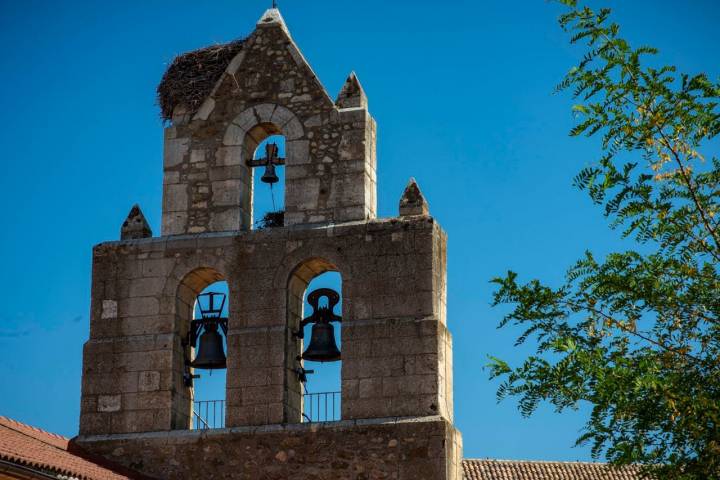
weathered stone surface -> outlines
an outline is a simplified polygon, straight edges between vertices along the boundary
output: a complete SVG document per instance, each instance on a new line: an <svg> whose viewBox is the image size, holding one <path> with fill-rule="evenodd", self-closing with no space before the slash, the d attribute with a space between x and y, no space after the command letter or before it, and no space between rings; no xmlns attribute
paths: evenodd
<svg viewBox="0 0 720 480"><path fill-rule="evenodd" d="M133 210L117 241L94 247L90 336L84 347L79 443L89 450L151 476L165 479L222 478L328 480L333 479L460 480L461 437L452 425L452 340L446 325L446 235L428 213L427 203L413 180L401 199L400 218L376 220L376 124L367 110L367 97L353 73L333 103L293 42L277 9L267 11L200 107L193 112L179 101L165 136L162 236L154 239L140 209ZM341 422L302 424L303 387L297 374L304 342L295 335L303 317L304 293L315 276L332 270L340 273L342 281L341 324ZM186 341L197 297L210 283L227 280L229 295L225 420L228 430L191 431L194 391L186 382L191 348ZM284 226L251 231L253 174L247 163L265 137L278 134L286 136Z"/></svg>
<svg viewBox="0 0 720 480"><path fill-rule="evenodd" d="M226 429L220 430L80 437L75 440L82 448L150 476L167 480L198 478L232 478L252 480L290 479L299 480L376 479L415 480L461 480L460 462L462 447L459 433L446 421L437 416L413 419L391 420L386 419L345 422Z"/></svg>
<svg viewBox="0 0 720 480"><path fill-rule="evenodd" d="M121 234L120 236L121 240L127 240L152 237L152 231L138 204L135 204L132 208L129 213L121 228Z"/></svg>
<svg viewBox="0 0 720 480"><path fill-rule="evenodd" d="M112 319L117 317L117 302L114 300L102 300L102 306L101 319Z"/></svg>
<svg viewBox="0 0 720 480"><path fill-rule="evenodd" d="M367 97L354 71L351 73L346 80L340 92L336 101L336 105L340 108L367 108Z"/></svg>
<svg viewBox="0 0 720 480"><path fill-rule="evenodd" d="M118 412L121 408L121 395L102 395L98 397L97 408L98 412Z"/></svg>
<svg viewBox="0 0 720 480"><path fill-rule="evenodd" d="M335 105L295 45L279 15L270 11L259 23L260 27L244 42L242 51L230 63L227 72L213 89L211 95L190 120L180 107L176 122L166 130L162 235L172 235L249 229L255 219L251 218L252 183L246 161L252 157L257 145L270 135L282 134L287 142L285 209L285 225L372 219L376 214L375 147L374 122L367 111L367 100L356 76L351 74ZM211 173L214 167L231 165L240 167L217 178ZM231 182L231 191L216 192L218 181ZM217 218L241 218L231 225ZM234 216L226 211L230 206L238 212ZM305 165L307 169L291 169L297 165Z"/></svg>
<svg viewBox="0 0 720 480"><path fill-rule="evenodd" d="M331 227L287 227L256 231L153 239L140 243L116 242L97 245L94 256L93 304L101 307L91 315L91 337L83 363L105 378L83 394L86 398L119 393L112 379L126 372L158 371L161 378L171 379L166 386L162 381L158 389L177 392L166 401L180 411L187 409L176 402L190 400L181 383L184 358L180 344L186 332L196 294L212 282L225 278L231 287L228 350L228 426L301 421L281 406L288 400L283 385L294 379L292 360L300 353L298 344L287 344L285 340L294 327L289 319L302 309L294 305L311 278L329 269L340 272L343 282L342 310L343 381L358 381L358 389L343 390L343 419L440 414L451 419L451 376L446 365L451 359L449 337L445 325L445 235L429 216L403 219L338 224ZM114 345L111 357L95 348L96 341ZM136 391L154 387L154 380L142 376ZM159 344L147 336L160 334L171 336ZM160 429L186 428L181 424L167 424ZM146 425L142 422L120 422L124 425ZM83 433L108 433L88 430L81 424ZM120 410L116 415L134 415ZM127 344L139 346L129 351Z"/></svg>
<svg viewBox="0 0 720 480"><path fill-rule="evenodd" d="M401 217L420 215L429 215L429 206L418 185L414 178L411 178L406 187L400 200L399 211Z"/></svg>

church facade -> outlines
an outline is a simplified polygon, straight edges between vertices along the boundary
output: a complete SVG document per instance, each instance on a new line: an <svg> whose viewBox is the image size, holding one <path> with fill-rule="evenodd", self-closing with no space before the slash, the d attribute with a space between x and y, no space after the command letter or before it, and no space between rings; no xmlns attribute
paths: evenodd
<svg viewBox="0 0 720 480"><path fill-rule="evenodd" d="M358 78L351 73L336 100L330 97L294 43L278 10L267 10L248 39L183 55L169 68L159 88L161 106L169 124L165 130L162 235L153 236L139 209L135 207L122 228L121 240L102 243L94 247L90 336L84 348L79 447L153 478L350 478L461 479L462 439L453 423L452 343L446 320L446 235L432 216L417 185L411 180L400 202L397 218L376 218L376 126ZM342 321L341 413L333 422L308 421L303 393L305 344L300 333L305 291L313 278L329 270L341 274L343 292L337 294ZM221 325L226 338L227 356L219 361L228 369L223 429L194 428L193 356L195 343L187 341L197 298L207 286L219 280L227 281L230 303L226 322ZM253 228L253 167L265 166L272 182L275 168L285 167L285 206L281 221L268 228ZM285 137L284 158L269 146L260 161L253 154L273 134Z"/></svg>

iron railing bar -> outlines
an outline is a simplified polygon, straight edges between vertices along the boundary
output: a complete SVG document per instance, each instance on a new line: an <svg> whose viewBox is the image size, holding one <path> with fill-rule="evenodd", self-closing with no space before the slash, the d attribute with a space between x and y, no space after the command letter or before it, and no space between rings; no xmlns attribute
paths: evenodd
<svg viewBox="0 0 720 480"><path fill-rule="evenodd" d="M193 411L194 416L195 414L196 420L196 426L199 426L199 422L202 422L205 426L206 429L210 427L209 426L208 424L197 412ZM195 428L198 429L200 428Z"/></svg>
<svg viewBox="0 0 720 480"><path fill-rule="evenodd" d="M224 428L225 400L210 400L206 401L194 401L193 404L193 417L196 429L220 428ZM212 416L210 413L210 408L212 405Z"/></svg>
<svg viewBox="0 0 720 480"><path fill-rule="evenodd" d="M303 394L303 406L301 416L304 422L326 422L339 421L341 416L341 410L340 406L341 398L341 392L319 392L317 393L307 393Z"/></svg>

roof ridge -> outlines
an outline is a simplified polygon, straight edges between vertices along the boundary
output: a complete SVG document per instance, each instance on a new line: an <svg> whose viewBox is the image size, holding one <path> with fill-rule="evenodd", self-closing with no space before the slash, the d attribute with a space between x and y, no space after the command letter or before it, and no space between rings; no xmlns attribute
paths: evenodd
<svg viewBox="0 0 720 480"><path fill-rule="evenodd" d="M5 416L0 416L0 426L5 426L5 427L23 435L29 437L56 448L62 449L58 446L48 442L44 439L32 436L27 432L17 428L14 428L13 425L39 433L58 440L69 442L70 439L61 435L44 430L33 426L10 418Z"/></svg>
<svg viewBox="0 0 720 480"><path fill-rule="evenodd" d="M517 463L534 463L557 464L576 464L599 465L609 465L609 462L595 461L585 461L577 460L579 461L555 460L541 460L519 459L502 459L486 457L482 458L464 458L463 461L485 461L494 462Z"/></svg>

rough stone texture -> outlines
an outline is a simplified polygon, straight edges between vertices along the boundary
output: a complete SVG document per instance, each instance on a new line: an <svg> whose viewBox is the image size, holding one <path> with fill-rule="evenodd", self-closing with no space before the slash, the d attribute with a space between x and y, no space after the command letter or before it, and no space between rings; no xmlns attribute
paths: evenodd
<svg viewBox="0 0 720 480"><path fill-rule="evenodd" d="M367 98L353 73L334 104L289 36L278 11L270 9L199 108L179 104L165 133L162 238L147 238L144 220L130 222L120 241L99 244L94 248L90 336L84 347L79 441L88 449L158 478L348 479L459 479L462 448L460 434L453 428L452 371L452 340L446 324L446 235L431 216L417 185L412 181L402 199L399 218L376 220L376 126L367 109ZM302 424L303 390L297 374L304 342L294 335L303 316L303 296L313 278L327 271L340 272L342 283L341 421L324 424ZM185 343L196 299L206 286L222 279L228 282L229 296L225 430L191 432L193 392L183 380L192 348ZM246 163L262 140L277 133L286 136L285 226L252 231L252 173Z"/></svg>
<svg viewBox="0 0 720 480"><path fill-rule="evenodd" d="M367 108L368 104L366 95L354 71L348 77L341 90L336 101L336 105L340 108Z"/></svg>
<svg viewBox="0 0 720 480"><path fill-rule="evenodd" d="M375 122L368 112L364 93L353 75L341 94L340 106L335 105L295 45L277 11L270 10L261 20L256 30L243 44L242 50L231 62L209 97L192 118L186 106L177 106L172 125L165 130L163 212L162 235L243 230L251 229L253 188L252 173L246 163L252 157L257 145L270 135L280 134L286 137L285 203L285 225L373 219L376 214ZM346 103L361 107L348 110L341 109Z"/></svg>
<svg viewBox="0 0 720 480"><path fill-rule="evenodd" d="M343 318L342 419L436 415L452 419L451 337L446 327L445 234L429 216L314 227L289 227L221 234L192 235L103 243L94 248L90 340L85 344L81 432L89 434L137 432L189 428L192 394L182 383L185 350L181 344L190 323L195 296L214 281L226 279L230 290L226 421L228 426L300 422L301 388L292 370L303 345L292 336L302 313L302 295L311 278L330 269L341 273ZM121 395L121 409L100 411L98 397Z"/></svg>
<svg viewBox="0 0 720 480"><path fill-rule="evenodd" d="M84 437L75 440L81 447L149 476L169 480L202 479L297 480L393 479L398 480L462 480L461 457L462 447L459 433L446 421L437 417L409 420L385 420L320 424L278 425L255 428L237 428L220 430Z"/></svg>
<svg viewBox="0 0 720 480"><path fill-rule="evenodd" d="M129 213L121 228L121 240L127 240L152 237L152 231L139 206L137 204L132 207Z"/></svg>
<svg viewBox="0 0 720 480"><path fill-rule="evenodd" d="M429 206L415 179L411 177L404 191L399 204L399 213L401 217L421 215L429 215Z"/></svg>

